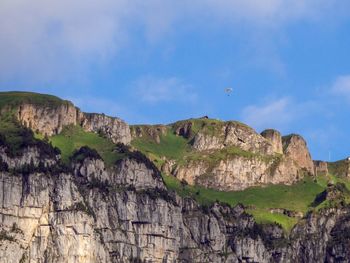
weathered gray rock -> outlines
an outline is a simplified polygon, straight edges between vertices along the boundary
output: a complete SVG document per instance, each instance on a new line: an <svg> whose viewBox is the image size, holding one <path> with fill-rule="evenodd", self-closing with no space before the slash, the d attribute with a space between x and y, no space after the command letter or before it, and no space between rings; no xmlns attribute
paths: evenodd
<svg viewBox="0 0 350 263"><path fill-rule="evenodd" d="M193 148L199 151L214 150L221 149L228 146L234 146L238 147L243 150L263 154L274 154L274 150L272 144L267 140L251 128L243 124L236 122L226 122L216 126L215 129L215 133L208 132L204 129L200 130L195 136L193 140Z"/></svg>
<svg viewBox="0 0 350 263"><path fill-rule="evenodd" d="M125 122L118 118L111 117L101 114L96 114L84 113L80 121L83 128L87 131L93 132L100 133L109 138L115 143L121 142L119 143L129 144L131 140L130 128Z"/></svg>
<svg viewBox="0 0 350 263"><path fill-rule="evenodd" d="M263 158L259 156L246 157L242 156L231 156L214 164L214 165L204 161L189 161L186 165L178 166L171 173L180 180L184 180L193 185L200 185L208 188L217 189L224 191L231 191L242 190L254 186L273 184L285 184L289 185L294 183L301 179L303 175L291 159L282 157L277 157Z"/></svg>
<svg viewBox="0 0 350 263"><path fill-rule="evenodd" d="M234 208L219 203L209 207L202 207L191 199L181 198L173 193L167 191L156 168L146 160L130 156L117 163L116 167L106 168L101 160L87 158L74 164L71 170L60 170L59 166L48 169L36 165L30 173L22 173L19 166L15 172L0 170L0 257L2 262L34 262L72 262L76 263L85 262L223 262L349 262L350 258L348 250L349 241L350 209L346 207L328 209L309 215L296 225L288 238L279 226L275 225L260 226L255 223L253 218L244 212L244 207L240 205ZM34 153L35 149L24 149L23 154L18 157L8 157L5 151L1 152L1 158L24 166L26 162L12 159ZM35 158L42 160L47 157L38 152Z"/></svg>
<svg viewBox="0 0 350 263"><path fill-rule="evenodd" d="M83 113L70 102L62 102L61 104L53 106L49 106L30 104L25 103L20 105L16 108L17 111L16 116L21 123L35 132L38 132L48 136L59 134L65 126L72 125L80 125L86 131L100 133L110 139L115 143L120 143L129 144L131 140L130 128L125 122L118 118L107 116L103 114L87 113Z"/></svg>

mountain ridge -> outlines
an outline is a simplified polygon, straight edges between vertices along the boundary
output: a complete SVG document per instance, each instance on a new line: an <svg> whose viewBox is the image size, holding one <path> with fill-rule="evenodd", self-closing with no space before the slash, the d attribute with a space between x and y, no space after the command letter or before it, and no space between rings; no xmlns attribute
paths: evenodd
<svg viewBox="0 0 350 263"><path fill-rule="evenodd" d="M340 235L350 221L349 190L350 182L347 178L347 162L329 164L326 168L324 162L312 162L305 140L296 134L284 138L276 130L267 130L260 135L246 125L235 122L223 122L206 118L185 120L168 125L142 125L130 126L119 119L97 114L85 114L72 105L36 105L24 103L0 109L0 215L0 258L7 262L216 262L340 262L349 260L350 256L346 248L350 237ZM255 181L253 175L264 175L269 181ZM287 182L273 181L285 177ZM285 172L293 169L294 174Z"/></svg>

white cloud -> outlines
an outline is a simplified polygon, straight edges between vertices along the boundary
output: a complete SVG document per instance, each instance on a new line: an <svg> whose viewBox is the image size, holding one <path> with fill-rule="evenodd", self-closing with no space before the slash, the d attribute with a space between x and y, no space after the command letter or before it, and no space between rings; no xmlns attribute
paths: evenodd
<svg viewBox="0 0 350 263"><path fill-rule="evenodd" d="M316 100L312 101L300 102L296 101L290 97L283 97L273 100L269 100L262 104L258 105L250 105L244 108L241 115L242 121L250 125L256 129L260 130L270 128L281 130L288 130L288 127L293 123L297 122L306 121L310 117L319 115L321 116L325 116L326 112L325 102Z"/></svg>
<svg viewBox="0 0 350 263"><path fill-rule="evenodd" d="M197 95L194 91L192 86L175 77L165 78L157 78L149 76L146 76L134 82L133 88L135 92L135 98L138 98L144 102L154 104L154 103L171 102L181 102L192 103L197 100Z"/></svg>
<svg viewBox="0 0 350 263"><path fill-rule="evenodd" d="M179 23L184 27L194 27L205 28L214 23L239 22L243 21L256 26L280 26L287 22L321 16L330 12L339 1L331 0L264 0L185 0L181 1L165 0L137 0L133 1L123 0L35 0L31 1L23 0L1 0L0 5L0 80L9 80L25 76L40 79L55 80L69 76L76 78L79 74L83 75L91 62L100 63L111 60L122 49L127 48L134 28L141 28L141 32L145 33L149 40L156 41L169 32L179 29Z"/></svg>
<svg viewBox="0 0 350 263"><path fill-rule="evenodd" d="M284 125L292 121L295 117L290 110L292 105L290 98L284 97L286 98L281 98L274 101L269 102L263 105L258 106L254 105L250 105L243 109L242 114L243 121L257 129L275 128L279 128Z"/></svg>
<svg viewBox="0 0 350 263"><path fill-rule="evenodd" d="M350 75L345 75L337 77L331 88L331 92L334 94L343 96L347 98L348 99L350 99Z"/></svg>
<svg viewBox="0 0 350 263"><path fill-rule="evenodd" d="M297 1L293 0L234 0L236 1L228 0L207 0L206 3L211 6L212 10L217 11L222 16L227 16L234 20L244 20L259 24L264 23L264 25L268 24L280 27L281 23L290 22L302 19L314 19L335 7L336 7L337 1L333 0L301 0Z"/></svg>

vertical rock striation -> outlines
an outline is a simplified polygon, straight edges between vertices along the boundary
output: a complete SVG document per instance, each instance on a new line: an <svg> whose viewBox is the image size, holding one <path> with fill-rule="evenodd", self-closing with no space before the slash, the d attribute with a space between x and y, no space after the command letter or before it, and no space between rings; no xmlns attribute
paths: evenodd
<svg viewBox="0 0 350 263"><path fill-rule="evenodd" d="M115 143L120 143L129 144L131 140L130 128L127 123L118 118L110 117L103 114L85 113L82 112L71 103L63 101L58 105L51 105L49 106L24 103L19 105L16 109L16 116L20 123L34 131L49 136L59 134L65 126L72 125L79 125L86 131L91 132L100 133L110 139Z"/></svg>
<svg viewBox="0 0 350 263"><path fill-rule="evenodd" d="M233 208L222 204L215 204L210 207L199 206L194 200L180 197L167 191L157 169L144 159L130 156L118 162L115 167L107 169L100 159L86 158L73 163L72 169L62 169L57 162L49 161L47 166L35 165L49 157L38 155L35 149L26 149L17 158L23 160L32 159L33 167L29 170L20 170L22 162L6 155L6 151L1 152L1 158L9 165L16 163L17 169L10 172L3 169L0 172L0 257L2 262L38 263L43 262L55 263L71 262L75 263L86 262L184 262L342 262L348 262L350 258L348 251L349 238L347 234L350 223L350 211L348 207L333 208L310 214L294 227L290 235L286 236L278 225L258 225L251 216L245 213L243 206L239 205Z"/></svg>

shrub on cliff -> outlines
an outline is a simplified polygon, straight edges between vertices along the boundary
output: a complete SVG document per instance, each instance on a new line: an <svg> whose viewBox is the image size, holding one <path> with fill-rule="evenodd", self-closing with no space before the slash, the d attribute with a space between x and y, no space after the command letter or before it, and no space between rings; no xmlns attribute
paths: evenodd
<svg viewBox="0 0 350 263"><path fill-rule="evenodd" d="M92 149L87 146L84 146L79 149L80 150L75 150L71 158L70 157L71 161L83 162L82 161L87 158L93 159L97 159L102 160L102 159L98 152L94 149Z"/></svg>

